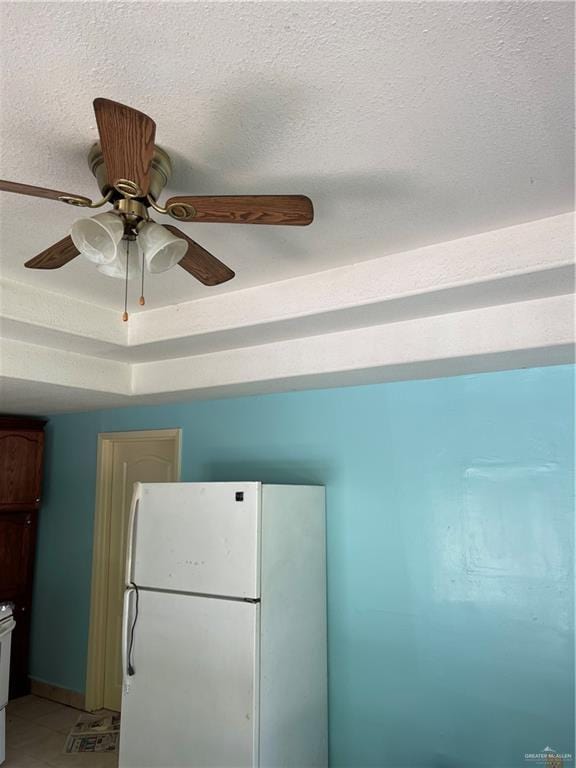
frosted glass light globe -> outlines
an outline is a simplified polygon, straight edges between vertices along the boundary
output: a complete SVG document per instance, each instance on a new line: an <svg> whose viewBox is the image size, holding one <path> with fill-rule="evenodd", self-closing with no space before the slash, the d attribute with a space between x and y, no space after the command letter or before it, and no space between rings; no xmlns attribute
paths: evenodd
<svg viewBox="0 0 576 768"><path fill-rule="evenodd" d="M175 236L159 224L152 222L147 222L139 229L138 240L143 252L148 271L152 273L158 273L166 271L179 262L184 256L188 248L186 241Z"/></svg>
<svg viewBox="0 0 576 768"><path fill-rule="evenodd" d="M75 246L85 258L94 263L100 265L111 263L117 257L118 247L124 233L124 225L122 219L113 213L107 212L91 218L80 219L74 222L71 228L70 236Z"/></svg>

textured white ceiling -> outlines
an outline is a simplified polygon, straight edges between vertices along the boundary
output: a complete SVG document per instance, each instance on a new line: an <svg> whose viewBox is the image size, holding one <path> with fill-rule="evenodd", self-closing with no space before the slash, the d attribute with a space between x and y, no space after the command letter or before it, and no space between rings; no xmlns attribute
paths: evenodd
<svg viewBox="0 0 576 768"><path fill-rule="evenodd" d="M560 2L361 2L6 2L0 3L1 173L4 178L96 196L98 191L85 162L87 148L97 136L91 101L101 95L138 107L157 120L157 141L170 151L176 168L168 193L306 193L315 202L316 222L308 229L190 224L182 227L236 271L237 278L219 289L206 289L180 270L149 278L148 308L301 275L554 214L572 209L573 4ZM93 266L79 259L55 273L24 270L23 261L65 235L78 212L57 203L2 193L0 268L3 276L114 307L121 303L122 283L97 274Z"/></svg>

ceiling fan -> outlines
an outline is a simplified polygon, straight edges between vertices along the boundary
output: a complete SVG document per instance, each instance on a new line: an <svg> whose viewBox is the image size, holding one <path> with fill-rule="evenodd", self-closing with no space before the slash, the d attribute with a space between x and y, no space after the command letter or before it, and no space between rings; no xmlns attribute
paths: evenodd
<svg viewBox="0 0 576 768"><path fill-rule="evenodd" d="M93 209L109 204L113 209L93 217L74 222L69 235L26 262L25 267L33 269L58 269L81 254L97 265L101 273L126 280L126 298L128 278L149 272L161 272L177 264L206 286L218 285L235 277L232 270L175 226L157 224L150 218L150 210L165 214L180 222L195 222L306 226L313 221L313 205L305 195L177 196L169 198L163 206L157 201L171 174L172 166L169 154L155 143L156 122L142 112L109 99L97 98L93 103L100 140L89 151L88 162L103 197L95 202L84 196L0 179L0 190L54 200L75 206ZM137 240L142 250L141 264L137 253L130 253L130 244ZM125 297L124 320L128 318Z"/></svg>

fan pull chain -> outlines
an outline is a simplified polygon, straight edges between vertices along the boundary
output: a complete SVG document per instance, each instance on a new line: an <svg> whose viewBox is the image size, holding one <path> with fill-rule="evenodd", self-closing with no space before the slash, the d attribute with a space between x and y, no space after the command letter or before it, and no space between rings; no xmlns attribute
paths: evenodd
<svg viewBox="0 0 576 768"><path fill-rule="evenodd" d="M142 306L145 305L144 290L144 284L145 266L144 253L142 250L141 280L141 295L138 303Z"/></svg>
<svg viewBox="0 0 576 768"><path fill-rule="evenodd" d="M130 240L126 239L126 265L125 286L124 309L123 317L123 321L128 321L127 303L128 289L128 284L129 262L129 244Z"/></svg>

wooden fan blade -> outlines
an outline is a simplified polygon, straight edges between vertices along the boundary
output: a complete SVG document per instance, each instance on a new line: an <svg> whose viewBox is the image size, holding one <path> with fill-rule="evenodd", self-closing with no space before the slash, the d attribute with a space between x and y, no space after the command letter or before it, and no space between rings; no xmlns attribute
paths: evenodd
<svg viewBox="0 0 576 768"><path fill-rule="evenodd" d="M313 207L310 199L302 195L274 195L254 196L247 195L243 196L178 196L170 198L165 205L172 217L182 221L249 224L307 226L313 221ZM188 212L185 210L187 205L192 209Z"/></svg>
<svg viewBox="0 0 576 768"><path fill-rule="evenodd" d="M82 196L56 190L40 187L4 180L0 180L0 191L4 191L14 193L43 198L57 200L61 198L76 198L80 200L84 200L89 204L91 200Z"/></svg>
<svg viewBox="0 0 576 768"><path fill-rule="evenodd" d="M173 235L185 240L188 244L188 250L178 264L205 285L212 286L223 283L233 278L235 274L232 270L220 261L201 246L176 227L169 225L164 225Z"/></svg>
<svg viewBox="0 0 576 768"><path fill-rule="evenodd" d="M36 256L26 262L24 266L28 268L37 269L57 269L63 266L76 257L80 253L74 245L70 236L68 236L54 244Z"/></svg>
<svg viewBox="0 0 576 768"><path fill-rule="evenodd" d="M98 97L93 103L100 138L100 142L109 185L115 188L120 180L132 182L138 187L131 196L144 197L148 193L150 180L150 167L154 152L155 124L151 118L141 112L119 103ZM119 192L127 189L119 188Z"/></svg>

